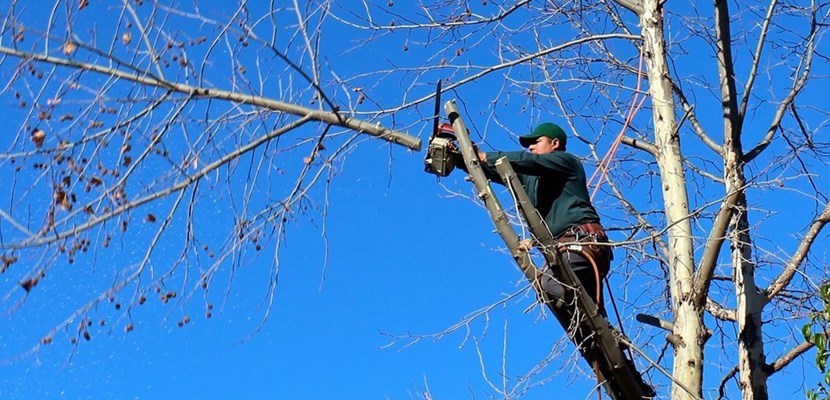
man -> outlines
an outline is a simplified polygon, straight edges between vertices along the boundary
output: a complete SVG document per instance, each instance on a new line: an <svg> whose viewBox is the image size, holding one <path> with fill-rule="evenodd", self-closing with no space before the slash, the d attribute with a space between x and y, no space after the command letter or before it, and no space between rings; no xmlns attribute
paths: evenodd
<svg viewBox="0 0 830 400"><path fill-rule="evenodd" d="M561 260L570 267L604 316L606 315L602 299L601 282L609 271L612 255L606 234L600 223L600 217L591 203L587 187L585 171L581 161L574 155L566 152L567 136L562 128L552 123L543 123L535 128L532 133L519 138L520 144L530 151L488 152L477 151L479 162L486 176L493 182L504 184L495 167L495 162L504 156L509 161L533 204L543 217L553 237L560 246ZM554 313L564 327L574 330L569 332L583 356L592 367L596 367L597 352L592 333L579 328L575 316L584 315L576 311L573 291L567 289L549 274L545 274L540 283L547 301L553 304ZM636 372L636 377L647 399L654 396L654 391ZM462 156L456 153L455 165L466 171ZM637 372L630 359L626 358L632 369Z"/></svg>
<svg viewBox="0 0 830 400"><path fill-rule="evenodd" d="M485 174L491 181L503 184L494 166L498 159L506 157L517 174L533 204L543 217L553 237L560 243L588 242L595 243L607 242L607 237L601 225L599 216L590 201L584 168L580 160L572 154L566 152L567 136L562 128L552 123L543 123L535 128L532 133L519 138L520 144L530 151L494 152L478 152L478 157ZM572 269L601 311L605 315L600 284L609 270L611 255L610 246L584 245L580 251L563 251L562 260ZM549 300L560 305L572 302L572 296L566 292L565 288L547 274L541 284ZM463 168L464 162L455 163Z"/></svg>

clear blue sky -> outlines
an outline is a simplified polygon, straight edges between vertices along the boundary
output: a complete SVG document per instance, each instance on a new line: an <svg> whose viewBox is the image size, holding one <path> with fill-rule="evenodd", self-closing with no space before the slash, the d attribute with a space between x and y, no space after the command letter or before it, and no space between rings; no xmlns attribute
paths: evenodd
<svg viewBox="0 0 830 400"><path fill-rule="evenodd" d="M272 272L273 240L264 244L264 252L247 256L231 275L229 262L213 280L207 301L202 299L192 275L187 285L173 284L180 296L166 305L152 295L144 305L131 308L132 333L123 331L131 319L106 300L92 314L91 340L73 350L67 334L56 334L53 344L34 354L18 357L86 301L108 287L122 270L132 268L143 258L143 246L116 242L108 252L81 255L74 266L60 260L19 310L12 311L20 298L19 274L0 274L0 361L0 399L20 399L417 399L428 390L435 399L486 398L505 383L527 399L589 397L594 383L582 361L566 363L576 349L561 342L563 331L554 320L542 318L510 257L505 254L484 209L470 199L471 186L459 173L440 181L423 172L423 155L374 139L360 138L345 158L338 158L329 192L317 186L308 213L290 224L280 251L279 280L271 313L260 330ZM337 80L374 70L436 65L424 60L445 44L452 55L458 37L431 37L424 33L397 31L354 49L370 33L357 33L328 18L321 47L323 70L338 72ZM517 95L500 73L443 96L458 99L484 148L515 149L513 134L526 132L535 123L559 116L544 102ZM492 48L470 39L463 47L471 62L471 70L436 68L419 76L415 71L377 75L348 82L365 90L369 98L359 111L392 106L429 94L437 78L459 81L483 66L500 63ZM199 237L217 249L234 215L218 178L204 183L198 219ZM279 87L303 87L306 83L270 53L248 51L241 58L255 87L258 72L267 77L262 94L280 98ZM258 207L281 197L294 180L279 177L278 167L288 176L299 170L311 147L307 142L294 152L274 156L275 165L253 165L276 179L258 187L253 204ZM120 8L93 2L73 24L74 33L85 40L120 35L109 22L118 16ZM626 328L634 329L633 317L655 284L642 276L632 280L622 272L611 274L611 287L628 289L619 297ZM795 365L771 379L772 398L802 398L804 388L819 380L809 365ZM429 102L381 121L425 138L433 105ZM205 76L211 86L230 89L227 43L219 42ZM214 28L184 18L173 18L183 40L217 34ZM301 39L293 34L292 11L279 11L279 45L296 49ZM664 333L638 326L636 339L655 358L659 357ZM180 226L153 257L158 272L178 256L175 243L182 234ZM533 51L534 41L565 41L569 34L546 30L537 37L525 32L516 42ZM1 99L15 130L26 118L8 91ZM320 127L310 125L288 135L279 145L289 146L320 134ZM618 126L577 125L584 136L606 133L599 145L607 145ZM25 23L40 26L51 10L26 3ZM469 314L500 301L488 314L439 337L433 335L456 325ZM708 382L716 384L724 362L714 351L707 361ZM224 22L235 9L201 4L204 15ZM243 192L248 182L243 172L252 156L235 169L232 188ZM341 2L336 15L355 21L344 9L361 10L359 2ZM590 93L565 93L569 99L590 108ZM162 217L171 204L171 197L146 210ZM17 64L6 59L0 70L3 82L8 80ZM413 15L419 11L398 1L392 10L399 15ZM543 371L526 382L519 378L550 357ZM512 82L539 79L518 69L509 73ZM37 268L40 254L25 255L22 270ZM804 220L776 221L780 229L800 229ZM696 204L712 201L705 189L692 195ZM474 11L486 15L496 13L492 1L489 7L473 4ZM572 152L587 157L589 148L573 140ZM208 107L204 102L188 110L198 120ZM144 241L155 231L134 220ZM637 55L622 41L615 45L627 58ZM703 146L690 139L689 155L704 153ZM666 380L653 370L650 375L666 394ZM638 204L660 203L642 190ZM2 152L16 148L7 135L0 142ZM356 91L331 91L340 103ZM391 17L376 6L371 9L384 24ZM332 151L347 140L343 134L326 146ZM329 205L324 223L319 211L326 194ZM263 4L249 5L251 17L261 15ZM335 87L333 74L324 74L325 87ZM609 226L625 222L604 213ZM122 88L109 95L139 96ZM507 26L521 26L521 12ZM4 190L0 202L4 206L12 201ZM702 115L703 123L716 123L718 118ZM10 164L0 161L0 172L10 172ZM9 1L1 1L0 12L5 17ZM184 141L173 136L171 152ZM186 316L192 321L181 328L176 323ZM679 70L698 68L692 63L676 66ZM294 50L288 56L297 61L304 56ZM212 303L211 318L206 318L206 302ZM265 130L253 123L252 136ZM204 47L191 50L197 57L205 52ZM420 43L435 38L428 50ZM600 206L613 203L600 195ZM52 34L65 35L62 25ZM703 167L717 172L718 164ZM142 175L142 185L153 181Z"/></svg>

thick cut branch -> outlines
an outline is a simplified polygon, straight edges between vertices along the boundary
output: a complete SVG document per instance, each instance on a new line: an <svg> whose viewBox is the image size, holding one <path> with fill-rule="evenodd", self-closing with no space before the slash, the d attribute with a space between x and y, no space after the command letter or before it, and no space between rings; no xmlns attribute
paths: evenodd
<svg viewBox="0 0 830 400"><path fill-rule="evenodd" d="M637 2L632 0L615 0L616 3L632 12L638 16L642 15L644 11L643 6Z"/></svg>
<svg viewBox="0 0 830 400"><path fill-rule="evenodd" d="M260 107L305 117L332 125L341 126L374 136L393 143L401 145L413 150L421 150L421 140L406 133L389 129L376 124L344 116L338 113L311 109L294 104L254 95L218 89L200 87L167 81L149 74L140 74L123 71L115 68L36 53L22 51L0 45L0 54L5 54L25 59L99 73L144 85L158 87L177 92L191 95L195 98L207 98L227 100Z"/></svg>
<svg viewBox="0 0 830 400"><path fill-rule="evenodd" d="M620 141L622 143L634 148L646 151L653 156L657 154L657 148L651 143L647 141L633 138L627 136L623 136Z"/></svg>
<svg viewBox="0 0 830 400"><path fill-rule="evenodd" d="M458 142L469 174L478 191L478 197L485 205L496 227L497 231L507 246L512 256L525 276L537 292L541 296L539 281L541 273L530 258L528 251L520 248L520 239L509 222L507 216L489 185L489 182L478 162L478 158L467 132L467 128L460 116L454 101L448 101L445 105L445 110L457 135Z"/></svg>
<svg viewBox="0 0 830 400"><path fill-rule="evenodd" d="M737 321L736 312L732 309L725 308L710 298L707 298L705 306L706 311L710 313L714 317L721 320L730 321Z"/></svg>

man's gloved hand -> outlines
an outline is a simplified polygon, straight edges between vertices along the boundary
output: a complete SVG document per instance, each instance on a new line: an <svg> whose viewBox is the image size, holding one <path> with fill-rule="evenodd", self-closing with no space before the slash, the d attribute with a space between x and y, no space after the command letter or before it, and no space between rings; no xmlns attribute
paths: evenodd
<svg viewBox="0 0 830 400"><path fill-rule="evenodd" d="M480 151L475 143L472 143L473 150L477 155L478 160L482 163L486 163L486 152ZM460 150L456 142L451 142L449 146L452 153L457 153L459 157L461 155Z"/></svg>
<svg viewBox="0 0 830 400"><path fill-rule="evenodd" d="M477 156L480 162L480 163L487 164L486 153L475 148Z"/></svg>
<svg viewBox="0 0 830 400"><path fill-rule="evenodd" d="M449 153L453 160L454 165L464 171L468 172L465 162L457 143L452 141L449 145ZM486 153L479 150L476 144L473 142L473 150L476 154L479 162L486 165Z"/></svg>

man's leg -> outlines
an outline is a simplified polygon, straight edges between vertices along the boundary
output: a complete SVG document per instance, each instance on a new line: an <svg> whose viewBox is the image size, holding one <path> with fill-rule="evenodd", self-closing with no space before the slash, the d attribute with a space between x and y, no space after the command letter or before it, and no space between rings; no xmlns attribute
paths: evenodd
<svg viewBox="0 0 830 400"><path fill-rule="evenodd" d="M577 309L575 299L575 291L571 288L564 285L552 277L546 275L541 282L541 286L548 299L554 306L554 313L567 332L579 346L585 356L590 356L585 352L593 347L593 333L585 329L578 329L584 319L584 310ZM597 290L597 273L592 262L579 252L563 252L561 258L564 264L571 268L590 297L596 304L601 295ZM601 315L605 316L604 306L598 304Z"/></svg>
<svg viewBox="0 0 830 400"><path fill-rule="evenodd" d="M583 325L585 318L584 310L579 310L576 306L574 288L567 287L552 277L546 275L541 282L541 286L550 302L554 305L554 314L569 336L576 345L582 355L591 367L596 367L594 362L599 356L595 343L594 332ZM583 253L566 251L562 253L561 258L564 264L571 268L591 299L598 305L601 316L606 315L601 303L597 304L597 300L601 298L601 293L597 289L597 273L593 263ZM600 274L601 280L605 274ZM600 271L605 272L607 268Z"/></svg>
<svg viewBox="0 0 830 400"><path fill-rule="evenodd" d="M575 274L591 299L597 304L602 314L605 315L604 307L602 306L602 302L597 300L602 299L601 287L597 283L597 274L602 279L608 268L602 269L599 263L596 264L600 270L595 270L593 263L582 254L577 252L565 251L561 256L562 260ZM541 281L541 286L549 298L554 304L563 303L569 304L573 303L573 290L567 288L554 278L546 274Z"/></svg>
<svg viewBox="0 0 830 400"><path fill-rule="evenodd" d="M598 369L597 373L607 377L611 376L611 371L606 371L596 362L600 357L592 332L584 327L579 329L585 315L576 308L573 289L566 287L546 273L541 282L541 286L549 300L554 306L554 314L577 346L582 356L591 367ZM596 284L598 275L600 284L609 270L610 258L610 250L600 248L599 252L590 252L598 259L590 260L580 252L563 252L562 261L572 269L589 296L597 305L602 316L607 317L602 299L601 287ZM621 347L619 348L628 367L633 372L646 398L654 397L655 393L652 387L645 382L633 363L627 356Z"/></svg>

